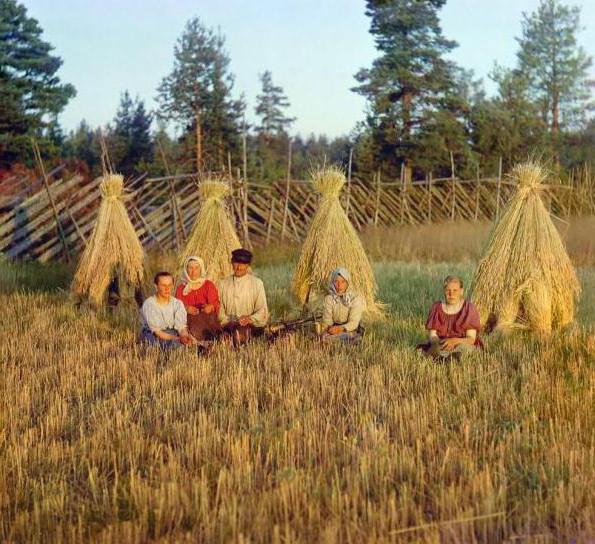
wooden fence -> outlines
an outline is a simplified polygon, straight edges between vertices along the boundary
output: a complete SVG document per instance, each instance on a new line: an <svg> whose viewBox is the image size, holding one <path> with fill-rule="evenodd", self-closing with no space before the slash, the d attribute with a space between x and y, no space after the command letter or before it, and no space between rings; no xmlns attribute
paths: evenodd
<svg viewBox="0 0 595 544"><path fill-rule="evenodd" d="M0 190L13 183L10 196L0 197L0 252L11 258L25 258L46 261L54 259L69 260L83 248L93 228L100 200L99 179L85 181L77 175L65 179L60 176L62 169L58 168L48 174L46 186L42 178L33 180L12 179L0 185ZM515 188L512 182L496 178L469 180L428 178L425 182L403 183L381 183L379 179L369 182L354 179L349 182L341 196L343 205L357 230L371 226L406 225L463 220L470 221L493 220L502 210ZM302 240L317 206L318 196L307 181L287 180L269 185L245 183L240 179L229 180L232 191L228 203L241 239L249 246L266 244L277 241L298 242ZM126 206L141 241L145 247L166 250L181 248L190 231L200 205L195 175L182 175L152 178L143 175L127 182ZM592 194L587 195L566 185L552 185L544 188L544 198L552 213L561 217L595 213L595 204Z"/></svg>

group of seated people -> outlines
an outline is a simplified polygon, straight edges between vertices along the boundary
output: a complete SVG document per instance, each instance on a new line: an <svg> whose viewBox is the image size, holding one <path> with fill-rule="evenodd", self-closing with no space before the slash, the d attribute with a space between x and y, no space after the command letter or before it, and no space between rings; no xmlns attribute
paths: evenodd
<svg viewBox="0 0 595 544"><path fill-rule="evenodd" d="M190 345L197 346L199 353L207 353L216 339L229 339L237 346L263 334L269 318L266 295L263 282L251 272L252 252L242 248L233 251L231 255L233 274L221 280L217 286L207 278L203 260L197 256L191 256L186 259L180 283L175 288L173 274L159 271L154 278L156 294L144 300L141 309L141 342L166 349ZM417 346L420 352L435 358L443 358L462 354L481 347L478 333L480 328L479 313L473 304L464 298L463 283L458 276L448 276L444 281L444 301L432 304L427 322L428 341ZM364 331L361 322L365 307L364 297L352 290L350 272L344 268L338 268L330 273L328 292L324 299L319 337L322 342L331 343L357 344L361 341Z"/></svg>

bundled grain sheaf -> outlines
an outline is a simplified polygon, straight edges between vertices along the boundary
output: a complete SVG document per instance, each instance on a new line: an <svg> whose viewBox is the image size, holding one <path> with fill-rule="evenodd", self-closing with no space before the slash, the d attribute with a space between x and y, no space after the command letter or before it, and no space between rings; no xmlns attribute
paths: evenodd
<svg viewBox="0 0 595 544"><path fill-rule="evenodd" d="M475 274L472 287L473 299L480 311L483 323L487 322L502 329L522 328L545 334L569 324L574 320L575 301L580 291L580 285L563 243L539 195L548 174L542 165L530 161L515 166L510 177L518 183L517 190L494 229Z"/></svg>
<svg viewBox="0 0 595 544"><path fill-rule="evenodd" d="M104 294L115 273L132 285L137 286L141 284L144 273L144 254L142 246L127 213L123 200L123 176L115 174L105 174L100 184L101 201L95 226L79 261L72 285L73 292L79 295L87 295L92 302L99 306L103 301Z"/></svg>
<svg viewBox="0 0 595 544"><path fill-rule="evenodd" d="M351 273L353 290L365 297L368 314L382 314L381 305L376 301L377 285L372 268L358 235L341 205L339 196L346 180L343 171L337 167L328 167L316 170L312 174L313 185L321 195L318 209L313 218L301 250L301 254L294 273L292 284L293 292L302 303L308 302L312 293L325 292L331 271L338 267L346 267Z"/></svg>
<svg viewBox="0 0 595 544"><path fill-rule="evenodd" d="M214 280L218 280L231 274L232 270L230 260L230 255L232 251L241 247L236 231L225 206L224 199L229 191L228 184L223 181L208 179L200 183L199 188L202 203L185 248L180 257L180 268L188 256L197 255L203 259L208 277Z"/></svg>

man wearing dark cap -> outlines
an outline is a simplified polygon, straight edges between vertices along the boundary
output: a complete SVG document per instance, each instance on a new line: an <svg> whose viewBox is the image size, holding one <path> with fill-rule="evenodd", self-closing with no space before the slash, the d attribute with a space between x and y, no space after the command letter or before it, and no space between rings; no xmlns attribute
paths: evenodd
<svg viewBox="0 0 595 544"><path fill-rule="evenodd" d="M234 340L239 343L261 333L268 320L268 310L263 281L251 273L250 266L252 259L252 253L244 248L233 250L231 260L234 274L224 279L219 283L220 308L219 317L221 323L226 331L234 334Z"/></svg>

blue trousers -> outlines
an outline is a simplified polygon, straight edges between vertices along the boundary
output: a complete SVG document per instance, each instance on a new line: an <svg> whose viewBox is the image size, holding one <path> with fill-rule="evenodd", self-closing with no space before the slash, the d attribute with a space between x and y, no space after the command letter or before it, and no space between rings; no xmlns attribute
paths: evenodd
<svg viewBox="0 0 595 544"><path fill-rule="evenodd" d="M157 346L164 350L168 350L183 347L183 345L177 340L164 340L159 338L151 331L147 329L143 329L141 332L140 341L141 344ZM165 329L163 332L173 335L178 336L178 332L174 329Z"/></svg>

